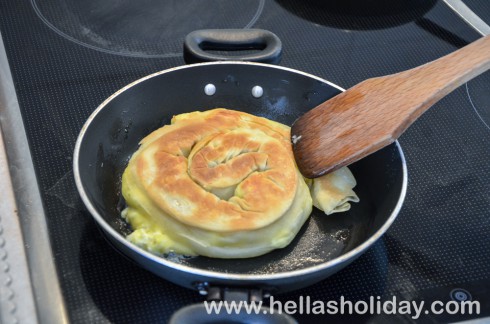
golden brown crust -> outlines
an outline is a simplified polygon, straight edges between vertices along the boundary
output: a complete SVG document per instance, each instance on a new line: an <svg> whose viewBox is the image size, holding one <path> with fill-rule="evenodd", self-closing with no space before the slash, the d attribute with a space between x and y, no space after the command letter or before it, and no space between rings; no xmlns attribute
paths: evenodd
<svg viewBox="0 0 490 324"><path fill-rule="evenodd" d="M154 203L166 213L182 223L198 228L218 232L253 230L267 226L280 218L291 206L295 197L298 183L298 175L289 141L289 131L288 127L272 121L241 112L223 109L216 109L204 112L196 112L176 116L172 121L172 125L165 126L143 139L140 148L132 158L126 172L132 172L140 185Z"/></svg>
<svg viewBox="0 0 490 324"><path fill-rule="evenodd" d="M131 159L122 177L122 193L128 206L121 214L135 230L126 238L146 250L159 255L172 252L185 255L200 255L222 258L243 258L261 255L274 249L286 247L294 238L310 214L313 204L328 214L348 210L350 206L349 201L359 201L352 189L355 184L355 179L347 168L342 168L329 175L312 180L302 178L295 164L289 137L289 127L270 120L231 110L216 109L205 112L196 112L174 116L172 123L153 132L141 141L141 146Z"/></svg>

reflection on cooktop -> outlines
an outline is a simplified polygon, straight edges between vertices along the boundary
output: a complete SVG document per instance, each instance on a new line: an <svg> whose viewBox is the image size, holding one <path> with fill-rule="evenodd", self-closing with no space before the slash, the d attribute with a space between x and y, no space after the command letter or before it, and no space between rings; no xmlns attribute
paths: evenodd
<svg viewBox="0 0 490 324"><path fill-rule="evenodd" d="M292 13L302 18L317 24L337 28L351 30L360 30L383 29L405 24L420 18L436 4L437 0L328 0L307 0L303 1L287 0L276 0L277 3Z"/></svg>
<svg viewBox="0 0 490 324"><path fill-rule="evenodd" d="M80 45L111 54L137 57L152 58L174 57L180 56L183 39L188 33L194 30L212 28L251 28L260 16L264 6L265 0L192 0L185 1L173 0L142 0L138 1L126 0L88 0L84 1L68 0L31 0L31 4L39 18L52 30L61 36Z"/></svg>
<svg viewBox="0 0 490 324"><path fill-rule="evenodd" d="M466 85L466 92L470 103L474 111L477 115L480 121L490 130L490 73L488 72L481 75L473 80L469 81Z"/></svg>

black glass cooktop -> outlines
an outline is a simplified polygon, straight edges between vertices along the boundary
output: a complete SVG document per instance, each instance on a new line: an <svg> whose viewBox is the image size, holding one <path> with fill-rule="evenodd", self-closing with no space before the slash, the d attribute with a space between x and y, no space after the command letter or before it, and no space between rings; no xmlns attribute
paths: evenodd
<svg viewBox="0 0 490 324"><path fill-rule="evenodd" d="M0 5L0 28L6 49L43 199L53 252L68 315L73 323L138 323L165 322L178 308L204 300L198 293L172 284L140 268L123 257L109 245L82 204L74 185L72 163L74 145L81 127L91 112L107 97L123 86L147 74L184 64L181 52L183 37L192 30L204 28L263 28L275 33L282 39L284 51L281 65L312 73L346 88L367 78L401 71L436 59L480 37L443 3L435 0L345 0L325 1L263 0L229 1L224 0L184 1L169 0L119 1L1 0ZM487 72L452 92L412 126L400 139L407 161L409 176L407 197L398 218L386 234L358 260L334 276L303 290L276 296L276 301L298 300L300 296L309 296L313 300L369 300L370 296L411 301L423 300L427 303L471 298L481 302L481 314L449 315L422 314L422 320L428 322L448 322L490 316L490 150L490 73ZM353 322L372 322L415 321L408 315L378 315L350 316ZM490 2L483 0L465 0L468 6L490 24ZM341 321L340 317L325 315L293 315L301 322Z"/></svg>

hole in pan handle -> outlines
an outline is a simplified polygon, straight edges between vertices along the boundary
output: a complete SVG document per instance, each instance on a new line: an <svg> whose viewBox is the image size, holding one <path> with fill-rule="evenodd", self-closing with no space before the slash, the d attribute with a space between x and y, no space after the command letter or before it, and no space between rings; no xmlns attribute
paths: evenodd
<svg viewBox="0 0 490 324"><path fill-rule="evenodd" d="M280 62L282 53L282 44L279 38L273 33L269 31L260 29L208 29L206 30L199 30L189 33L184 40L184 59L187 64L194 63L216 61L249 61L276 64ZM213 53L208 51L222 51L226 52L237 51L246 51L255 49L255 53L236 54L230 55Z"/></svg>

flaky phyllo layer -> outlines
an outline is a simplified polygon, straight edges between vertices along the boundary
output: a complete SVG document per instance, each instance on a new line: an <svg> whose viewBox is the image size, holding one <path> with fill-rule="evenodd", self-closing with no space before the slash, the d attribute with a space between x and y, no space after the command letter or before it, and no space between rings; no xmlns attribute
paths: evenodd
<svg viewBox="0 0 490 324"><path fill-rule="evenodd" d="M358 198L352 189L357 183L347 167L313 180L303 178L295 165L290 138L290 127L273 121L241 112L224 109L215 109L210 111L189 113L174 116L171 123L155 131L142 140L139 149L132 157L123 175L122 182L122 193L128 206L122 214L135 230L126 239L155 254L177 253L187 255L201 255L219 258L243 258L257 256L288 245L298 232L310 214L313 204L327 214L349 210L351 201L358 202Z"/></svg>

